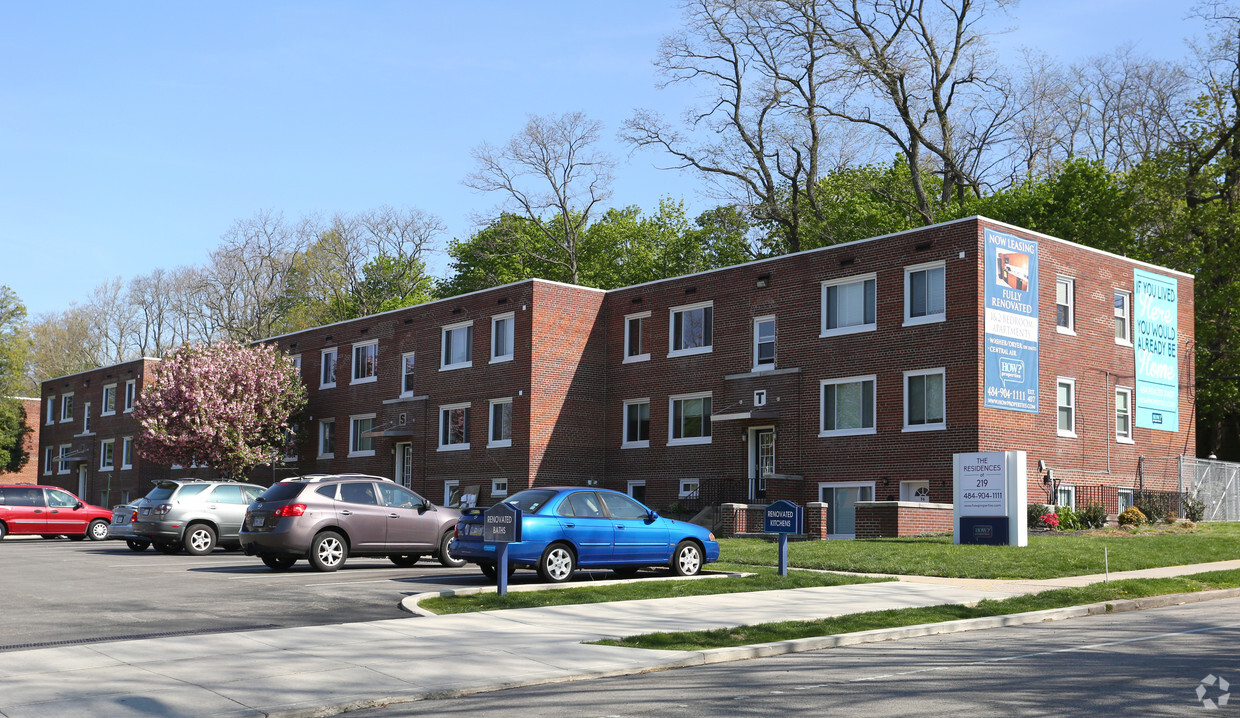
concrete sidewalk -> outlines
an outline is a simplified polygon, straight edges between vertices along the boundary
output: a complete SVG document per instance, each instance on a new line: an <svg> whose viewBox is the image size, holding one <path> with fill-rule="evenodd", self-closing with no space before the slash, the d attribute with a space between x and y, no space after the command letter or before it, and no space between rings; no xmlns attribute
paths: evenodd
<svg viewBox="0 0 1240 718"><path fill-rule="evenodd" d="M783 620L812 619L857 612L1004 598L1046 588L1047 582L946 580L911 577L899 582L498 611L286 629L114 642L0 653L0 714L8 718L105 718L109 716L319 716L389 702L455 695L514 686L633 673L707 662L706 652L653 651L582 644L591 640L659 631L709 629ZM1240 567L1239 561L1151 570L1162 576ZM1114 580L1148 571L1111 575Z"/></svg>

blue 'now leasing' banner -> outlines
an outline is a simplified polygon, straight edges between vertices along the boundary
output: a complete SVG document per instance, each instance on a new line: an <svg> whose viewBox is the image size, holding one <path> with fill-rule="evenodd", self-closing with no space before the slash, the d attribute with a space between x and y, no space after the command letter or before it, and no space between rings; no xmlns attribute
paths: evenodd
<svg viewBox="0 0 1240 718"><path fill-rule="evenodd" d="M986 228L985 233L984 313L985 329L985 407L1028 413L1038 413L1039 338L1038 327L1038 246L1036 242Z"/></svg>
<svg viewBox="0 0 1240 718"><path fill-rule="evenodd" d="M1178 431L1179 392L1178 345L1178 284L1176 279L1138 269L1134 269L1134 347L1135 353L1136 427L1174 432Z"/></svg>

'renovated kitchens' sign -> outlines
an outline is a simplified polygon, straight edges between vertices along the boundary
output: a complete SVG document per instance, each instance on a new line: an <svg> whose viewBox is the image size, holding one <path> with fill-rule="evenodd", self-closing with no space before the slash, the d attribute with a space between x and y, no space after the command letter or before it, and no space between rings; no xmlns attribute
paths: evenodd
<svg viewBox="0 0 1240 718"><path fill-rule="evenodd" d="M1134 333L1136 409L1136 427L1178 432L1179 391L1178 344L1178 281L1173 278L1139 269L1134 269Z"/></svg>
<svg viewBox="0 0 1240 718"><path fill-rule="evenodd" d="M984 274L985 370L984 405L989 408L1028 413L1038 413L1039 336L1038 331L1038 246L1036 242L988 228L984 231L986 268Z"/></svg>

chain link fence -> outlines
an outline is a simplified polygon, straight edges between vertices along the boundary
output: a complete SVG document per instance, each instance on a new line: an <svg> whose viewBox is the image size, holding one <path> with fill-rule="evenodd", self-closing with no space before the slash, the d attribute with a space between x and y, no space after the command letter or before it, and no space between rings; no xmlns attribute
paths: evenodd
<svg viewBox="0 0 1240 718"><path fill-rule="evenodd" d="M1192 518L1191 514L1200 513L1201 521L1240 521L1240 464L1215 460L1182 456L1172 457L1141 457L1138 474L1142 489L1147 490L1177 491L1183 499L1179 508L1180 515Z"/></svg>

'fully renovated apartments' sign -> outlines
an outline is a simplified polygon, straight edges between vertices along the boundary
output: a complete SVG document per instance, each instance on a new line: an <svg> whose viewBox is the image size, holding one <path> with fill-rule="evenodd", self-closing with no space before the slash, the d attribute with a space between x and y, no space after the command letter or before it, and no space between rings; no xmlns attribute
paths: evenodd
<svg viewBox="0 0 1240 718"><path fill-rule="evenodd" d="M1178 428L1179 399L1178 394L1178 284L1176 279L1138 269L1134 269L1134 332L1136 408L1136 427L1176 432Z"/></svg>
<svg viewBox="0 0 1240 718"><path fill-rule="evenodd" d="M985 357L985 407L1029 413L1038 413L1038 310L1037 243L987 228L985 232L985 254L986 264L984 285Z"/></svg>

